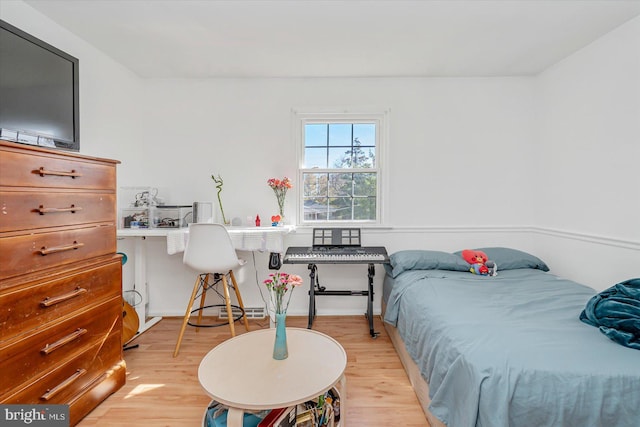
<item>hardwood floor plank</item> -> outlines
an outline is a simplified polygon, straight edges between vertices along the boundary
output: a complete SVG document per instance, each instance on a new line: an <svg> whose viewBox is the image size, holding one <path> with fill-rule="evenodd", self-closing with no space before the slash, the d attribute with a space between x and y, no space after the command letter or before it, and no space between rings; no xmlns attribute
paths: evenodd
<svg viewBox="0 0 640 427"><path fill-rule="evenodd" d="M124 352L127 368L127 384L80 421L79 427L101 426L198 427L202 425L204 411L210 400L200 386L197 377L198 366L205 354L218 344L230 337L229 328L224 326L215 328L187 328L178 357L172 356L180 325L181 318L166 318L133 341L138 347ZM375 330L381 334L375 339L370 338L367 321L364 316L318 316L314 323L314 329L331 336L343 346L347 353L347 403L342 412L346 414L348 426L395 426L428 427L428 424L399 359L379 318L374 319ZM306 327L308 318L291 316L287 318L287 327ZM268 319L250 321L251 330L269 328ZM236 322L236 333L246 333L243 325Z"/></svg>

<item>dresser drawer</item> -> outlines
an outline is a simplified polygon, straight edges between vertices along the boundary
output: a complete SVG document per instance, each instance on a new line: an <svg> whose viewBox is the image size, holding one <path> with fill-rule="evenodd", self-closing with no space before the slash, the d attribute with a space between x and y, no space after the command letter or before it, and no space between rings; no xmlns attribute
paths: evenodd
<svg viewBox="0 0 640 427"><path fill-rule="evenodd" d="M8 151L2 150L0 154L0 186L7 186L51 188L100 189L116 189L116 174L115 163L110 163L84 158L77 158L43 152Z"/></svg>
<svg viewBox="0 0 640 427"><path fill-rule="evenodd" d="M116 232L115 223L95 226L73 228L52 232L26 234L0 238L0 258L4 262L0 264L0 279L11 277L45 269L115 252L116 248Z"/></svg>
<svg viewBox="0 0 640 427"><path fill-rule="evenodd" d="M23 384L31 381L57 366L63 364L68 360L104 342L108 336L115 332L120 335L123 314L121 298L116 297L78 315L40 329L36 329L33 334L25 337L18 337L0 346L0 372L3 372L3 380L0 386L0 395L3 395Z"/></svg>
<svg viewBox="0 0 640 427"><path fill-rule="evenodd" d="M84 388L82 393L76 395L68 401L70 412L70 426L75 426L90 412L104 400L124 386L126 382L126 364L124 360L120 360L117 364L112 365L99 377L91 384Z"/></svg>
<svg viewBox="0 0 640 427"><path fill-rule="evenodd" d="M121 296L121 259L113 257L108 263L102 263L68 275L46 276L38 280L32 280L19 287L0 293L0 307L7 308L0 310L0 343L18 334L25 333L69 314L105 300Z"/></svg>
<svg viewBox="0 0 640 427"><path fill-rule="evenodd" d="M116 196L112 193L46 192L20 191L0 191L0 215L2 219L0 226L0 232L24 230L71 225L113 221L116 216Z"/></svg>
<svg viewBox="0 0 640 427"><path fill-rule="evenodd" d="M114 332L103 341L95 344L82 353L67 361L29 383L19 390L14 391L9 394L0 395L0 402L7 404L24 403L35 403L64 404L69 402L76 395L92 385L96 380L100 378L110 369L121 364L122 358L122 349L121 336L119 332Z"/></svg>

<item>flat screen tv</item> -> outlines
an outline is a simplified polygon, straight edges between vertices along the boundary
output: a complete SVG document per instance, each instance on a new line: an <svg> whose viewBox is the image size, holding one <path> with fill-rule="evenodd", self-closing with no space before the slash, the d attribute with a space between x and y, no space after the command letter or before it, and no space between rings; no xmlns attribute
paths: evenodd
<svg viewBox="0 0 640 427"><path fill-rule="evenodd" d="M75 151L79 151L79 63L78 59L28 34L0 19L0 138L30 144Z"/></svg>

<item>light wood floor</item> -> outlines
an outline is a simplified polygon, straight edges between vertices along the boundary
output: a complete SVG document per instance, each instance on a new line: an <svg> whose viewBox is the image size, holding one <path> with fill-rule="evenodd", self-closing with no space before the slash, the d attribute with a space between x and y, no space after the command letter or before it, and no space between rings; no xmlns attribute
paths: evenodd
<svg viewBox="0 0 640 427"><path fill-rule="evenodd" d="M202 358L214 346L230 337L229 327L202 328L196 333L196 328L187 327L178 358L172 356L180 325L181 318L166 318L132 342L140 346L124 352L127 368L127 384L96 408L80 422L79 427L101 426L201 427L203 412L210 400L200 386L197 377L197 369ZM349 426L394 426L429 427L400 361L380 320L377 316L374 325L380 336L376 339L370 338L368 324L364 316L318 316L314 323L314 329L329 335L341 343L348 355L347 370L347 404L346 413ZM287 326L306 327L307 317L288 317ZM268 320L250 320L252 330L268 327ZM244 333L244 326L239 321L236 325L236 333Z"/></svg>

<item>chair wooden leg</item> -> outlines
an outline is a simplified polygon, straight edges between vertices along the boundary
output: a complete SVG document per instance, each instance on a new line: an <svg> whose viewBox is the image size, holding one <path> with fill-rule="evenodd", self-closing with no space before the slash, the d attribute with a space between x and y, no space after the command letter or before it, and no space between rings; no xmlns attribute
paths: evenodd
<svg viewBox="0 0 640 427"><path fill-rule="evenodd" d="M211 274L207 273L204 278L203 288L200 300L200 302L198 314L198 324L200 325L202 324L203 308L205 304L207 288L209 283L210 275ZM196 333L199 332L199 328L196 328Z"/></svg>
<svg viewBox="0 0 640 427"><path fill-rule="evenodd" d="M225 274L222 274L223 287L226 307L228 317L229 325L231 332L232 337L235 337L234 317L232 311L229 291L228 286L228 282Z"/></svg>
<svg viewBox="0 0 640 427"><path fill-rule="evenodd" d="M197 293L200 283L200 276L198 275L195 282L193 289L185 314L174 352L173 357L175 358L178 354L181 343L187 324L189 320L193 304L196 297Z"/></svg>
<svg viewBox="0 0 640 427"><path fill-rule="evenodd" d="M248 319L246 315L246 312L244 312L244 305L242 299L237 282L236 281L233 271L231 270L229 273L239 305L241 308L243 312L243 316L245 327L247 331L250 331Z"/></svg>

